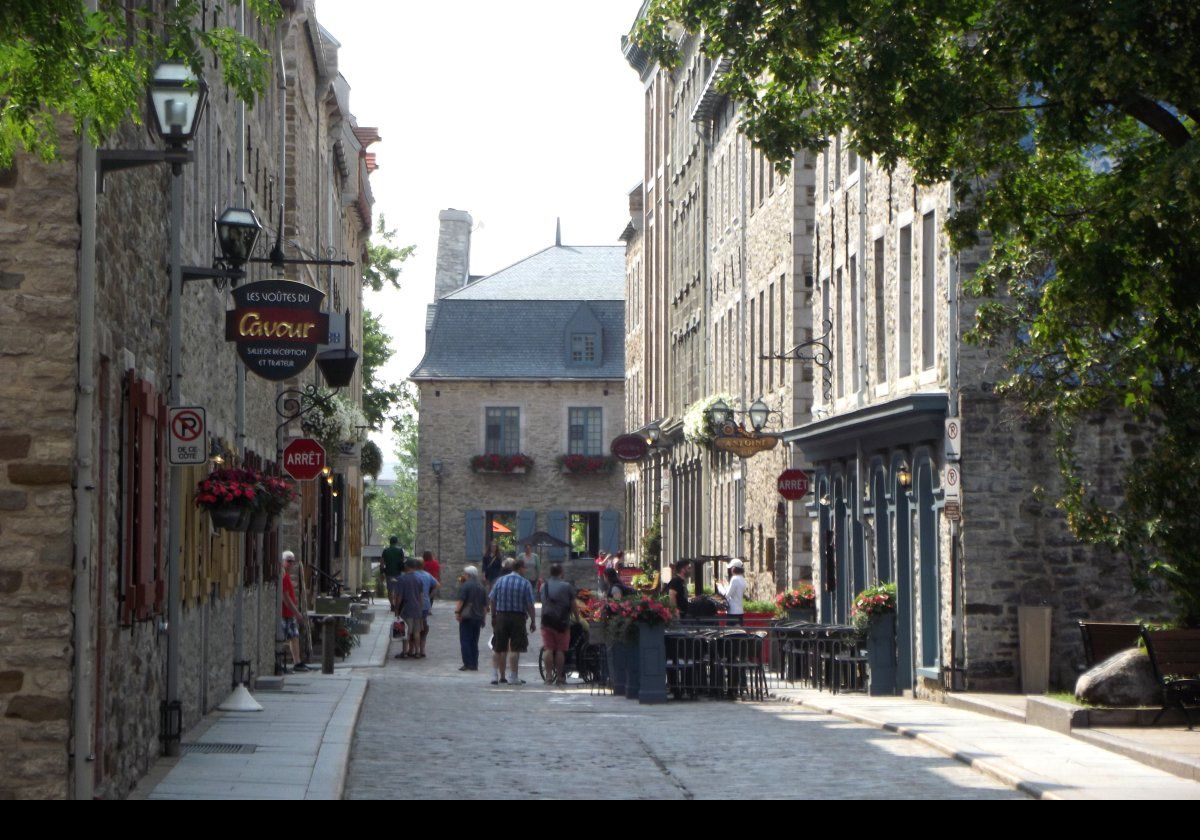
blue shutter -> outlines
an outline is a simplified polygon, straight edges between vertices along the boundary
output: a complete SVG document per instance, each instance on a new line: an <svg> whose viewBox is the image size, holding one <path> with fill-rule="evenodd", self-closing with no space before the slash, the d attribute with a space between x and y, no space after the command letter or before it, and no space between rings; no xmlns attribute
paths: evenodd
<svg viewBox="0 0 1200 840"><path fill-rule="evenodd" d="M547 531L551 535L566 542L570 542L567 512L550 510L547 514ZM556 546L548 547L548 555L551 560L563 560L567 557L566 549Z"/></svg>
<svg viewBox="0 0 1200 840"><path fill-rule="evenodd" d="M517 552L522 553L524 544L536 529L536 512L533 510L519 510L517 516L517 527L516 531L517 539ZM539 551L535 546L534 551Z"/></svg>
<svg viewBox="0 0 1200 840"><path fill-rule="evenodd" d="M484 512L477 510L470 510L465 512L465 552L464 565L477 564L481 559L484 549Z"/></svg>
<svg viewBox="0 0 1200 840"><path fill-rule="evenodd" d="M606 553L616 553L621 549L620 534L620 527L621 515L619 511L613 510L605 510L600 513L600 550Z"/></svg>

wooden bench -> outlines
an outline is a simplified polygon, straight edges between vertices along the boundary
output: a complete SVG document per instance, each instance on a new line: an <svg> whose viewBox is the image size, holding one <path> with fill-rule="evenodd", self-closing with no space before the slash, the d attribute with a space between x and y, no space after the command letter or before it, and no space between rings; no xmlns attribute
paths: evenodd
<svg viewBox="0 0 1200 840"><path fill-rule="evenodd" d="M1143 628L1141 632L1157 679L1163 690L1163 708L1155 719L1155 723L1170 707L1178 707L1183 714L1189 730L1193 728L1187 706L1200 704L1200 628L1154 631Z"/></svg>
<svg viewBox="0 0 1200 840"><path fill-rule="evenodd" d="M1079 625L1083 639L1086 668L1090 668L1121 652L1137 647L1142 627L1135 623L1112 623L1080 621Z"/></svg>

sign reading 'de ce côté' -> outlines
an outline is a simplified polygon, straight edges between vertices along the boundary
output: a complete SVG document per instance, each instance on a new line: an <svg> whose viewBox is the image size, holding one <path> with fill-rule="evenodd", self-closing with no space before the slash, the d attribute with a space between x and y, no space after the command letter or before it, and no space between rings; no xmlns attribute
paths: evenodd
<svg viewBox="0 0 1200 840"><path fill-rule="evenodd" d="M328 341L329 315L320 311L325 294L309 285L291 281L273 280L247 284L233 289L234 308L226 313L226 340L236 343L239 356L248 370L265 379L279 381L294 377L307 368L317 354L320 345Z"/></svg>

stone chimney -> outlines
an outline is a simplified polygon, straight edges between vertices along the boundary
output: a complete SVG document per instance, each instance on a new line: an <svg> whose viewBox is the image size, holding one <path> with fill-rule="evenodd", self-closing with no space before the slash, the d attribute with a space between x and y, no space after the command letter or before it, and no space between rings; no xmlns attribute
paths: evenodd
<svg viewBox="0 0 1200 840"><path fill-rule="evenodd" d="M454 209L446 209L439 213L440 226L438 244L435 280L435 301L467 284L469 274L470 239L473 220L469 213Z"/></svg>

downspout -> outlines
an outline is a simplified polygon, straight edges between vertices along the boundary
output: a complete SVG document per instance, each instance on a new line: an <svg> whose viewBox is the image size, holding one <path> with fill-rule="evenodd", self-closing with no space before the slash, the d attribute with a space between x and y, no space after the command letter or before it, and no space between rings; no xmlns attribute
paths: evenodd
<svg viewBox="0 0 1200 840"><path fill-rule="evenodd" d="M281 20L276 27L276 43L275 48L278 64L277 83L278 130L276 140L279 152L278 173L278 215L279 223L278 240L283 241L283 224L286 195L286 120L287 76L284 52L284 27L287 22ZM277 425L276 432L276 465L281 464L284 445L285 429ZM275 581L275 616L282 616L283 597L281 581L277 574ZM285 641L276 620L276 650ZM278 381L275 386L276 394L276 405L284 390L284 384ZM282 660L276 655L276 677L281 673ZM281 562L280 557L275 557L275 563Z"/></svg>
<svg viewBox="0 0 1200 840"><path fill-rule="evenodd" d="M95 351L97 180L97 151L86 131L80 134L80 169L79 186L81 237L79 254L77 397L75 415L74 535L73 628L74 673L72 703L73 720L71 750L73 798L83 800L93 800L94 767L92 702L94 694L91 648L93 633L91 554L93 546L92 520L95 489L93 433L95 404ZM88 0L87 12L96 13L99 0Z"/></svg>
<svg viewBox="0 0 1200 840"><path fill-rule="evenodd" d="M866 277L867 171L868 161L864 156L858 156L858 236L856 268L856 322L855 326L856 344L854 350L856 357L856 403L861 408L868 400L868 394L866 354ZM860 550L864 553L863 560L864 580L859 583L867 584L872 577L865 536L866 530L864 519L864 500L867 490L864 484L865 467L861 437L856 443L854 516L858 531L851 540L851 550Z"/></svg>
<svg viewBox="0 0 1200 840"><path fill-rule="evenodd" d="M963 593L960 521L951 519L950 524L951 605L952 609L950 690L965 690L965 616L962 603ZM949 417L960 416L959 398L958 351L960 321L958 289L959 281L959 258L957 252L950 248L948 255L948 307L947 350L949 405ZM954 185L950 183L946 221L952 218L955 211Z"/></svg>
<svg viewBox="0 0 1200 840"><path fill-rule="evenodd" d="M702 223L701 245L702 307L702 323L705 360L701 393L705 396L712 393L713 385L712 374L715 350L711 335L711 303L712 285L709 268L710 190L709 170L711 146L711 135L709 122L700 123L701 143L701 159L700 192ZM705 476L706 468L712 469L712 456L702 454L700 460L700 526L701 530L699 544L703 553L713 554L711 542L711 521L712 487L716 476ZM704 586L702 566L695 583L697 594Z"/></svg>
<svg viewBox="0 0 1200 840"><path fill-rule="evenodd" d="M745 135L740 131L740 118L738 132L734 140L737 153L739 203L739 251L740 297L738 325L739 343L739 393L743 409L748 408L747 376L748 368L755 361L746 357L746 336L747 310L749 306L746 271L747 227L748 205L746 186L747 166L746 167L747 145ZM746 532L742 530L746 525L746 462L739 458L736 463L740 476L735 499L737 524L736 528L738 556L745 556L744 541Z"/></svg>
<svg viewBox="0 0 1200 840"><path fill-rule="evenodd" d="M245 463L246 449L246 370L240 358L235 358L235 426L236 448L241 462ZM245 175L246 120L245 122L246 106L244 101L239 98L236 114L237 147L236 158L236 181L241 207L247 206L247 195ZM235 600L235 662L245 662L244 593L244 581L245 561L244 557L238 577L239 582ZM238 35L245 35L245 4L239 6L238 25Z"/></svg>

